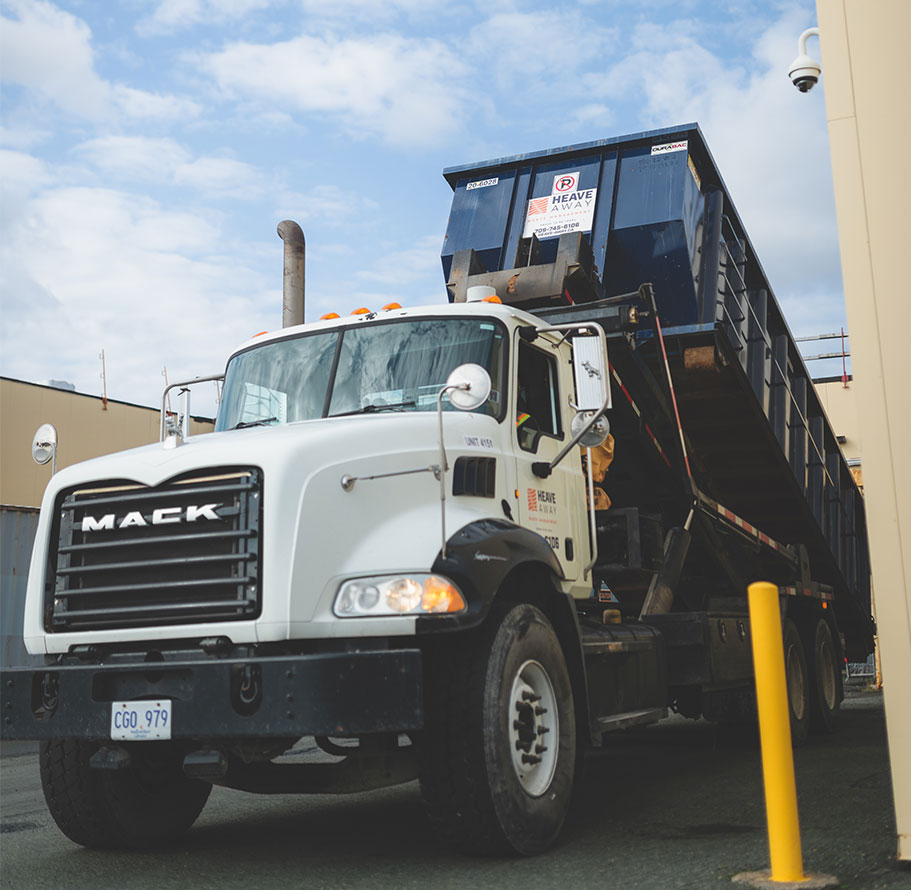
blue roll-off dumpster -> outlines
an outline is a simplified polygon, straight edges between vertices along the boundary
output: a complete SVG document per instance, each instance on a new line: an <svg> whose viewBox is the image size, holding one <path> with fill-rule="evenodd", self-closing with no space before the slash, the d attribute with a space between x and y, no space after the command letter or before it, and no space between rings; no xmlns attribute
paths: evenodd
<svg viewBox="0 0 911 890"><path fill-rule="evenodd" d="M587 317L616 321L617 312L649 308L638 288L649 281L665 339L683 427L699 489L778 540L803 543L815 579L833 587L837 609L853 618L846 649L861 661L872 646L869 564L863 501L764 272L697 123L667 128L447 168L443 173L454 193L441 259L450 301L464 301L470 286L492 286L502 300L555 321L578 319L581 305ZM651 365L656 381L664 377L653 331L645 328L614 338L610 358L632 388L641 377L634 368ZM648 484L618 450L611 497L618 505L637 496L623 489Z"/></svg>

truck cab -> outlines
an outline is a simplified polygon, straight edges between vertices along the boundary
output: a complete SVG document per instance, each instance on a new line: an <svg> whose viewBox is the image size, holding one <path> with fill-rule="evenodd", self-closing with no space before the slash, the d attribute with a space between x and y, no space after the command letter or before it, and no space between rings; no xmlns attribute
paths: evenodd
<svg viewBox="0 0 911 890"><path fill-rule="evenodd" d="M218 783L251 791L282 786L312 791L350 789L352 764L357 764L359 789L421 775L431 789L441 756L454 762L439 696L486 694L467 665L453 688L453 666L480 645L479 664L506 620L528 623L547 651L510 668L500 665L492 686L516 698L502 759L517 784L531 783L551 837L562 822L563 807L551 813L544 794L560 776L565 792L571 784L576 718L568 661L581 684L581 651L573 601L592 598L593 534L578 441L602 410L579 413L570 334L600 343L584 374L606 375L602 332L591 325L552 331L532 315L491 300L457 305L367 313L288 328L247 341L228 359L215 433L185 438L173 433L160 443L69 467L55 476L45 495L26 604L25 641L31 652L46 655L46 668L14 676L6 734L41 737L48 751L72 750L90 780L136 780L151 752L169 764L175 789ZM308 734L335 753L337 738L359 739L330 780L326 771L271 763L276 754ZM90 825L78 822L75 805L51 809L71 838L86 844L138 843L133 825L99 815ZM497 819L485 827L484 844L504 843ZM158 831L167 835L186 820L163 820ZM511 842L537 849L546 841L540 830L537 839ZM439 820L453 820L451 800ZM483 391L466 405L472 385ZM66 781L51 770L47 783Z"/></svg>

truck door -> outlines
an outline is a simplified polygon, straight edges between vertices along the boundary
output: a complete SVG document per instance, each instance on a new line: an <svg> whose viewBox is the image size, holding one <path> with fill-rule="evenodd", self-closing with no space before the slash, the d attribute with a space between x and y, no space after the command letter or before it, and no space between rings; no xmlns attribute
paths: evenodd
<svg viewBox="0 0 911 890"><path fill-rule="evenodd" d="M551 461L571 436L563 414L569 393L569 370L561 375L557 357L562 354L553 348L552 341L542 336L530 343L515 335L514 403L515 451L517 459L518 523L541 535L556 553L567 580L579 577L588 550L587 543L579 537L587 531L579 525L579 516L584 517L584 489L582 485L581 456L578 450L566 457L547 478L541 478L532 471L533 463ZM581 512L577 502L580 494L582 498Z"/></svg>

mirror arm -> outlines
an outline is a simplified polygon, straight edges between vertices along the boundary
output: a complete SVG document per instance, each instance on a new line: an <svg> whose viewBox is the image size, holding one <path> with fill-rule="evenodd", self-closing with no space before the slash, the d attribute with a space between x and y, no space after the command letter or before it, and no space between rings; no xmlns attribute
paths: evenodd
<svg viewBox="0 0 911 890"><path fill-rule="evenodd" d="M185 381L172 383L166 386L163 392L162 396L160 416L160 441L164 441L166 437L167 398L171 390L177 388L185 388L197 383L221 380L224 380L224 373L199 377Z"/></svg>
<svg viewBox="0 0 911 890"><path fill-rule="evenodd" d="M446 488L445 475L448 469L444 438L442 400L447 392L454 393L458 391L471 393L469 400L450 398L451 403L460 410L474 410L488 400L491 389L491 381L487 369L472 363L465 363L452 371L445 384L440 390L437 397L437 408L440 458L438 479L440 484L441 520L441 556L444 561L447 557L446 548L446 535L445 510Z"/></svg>
<svg viewBox="0 0 911 890"><path fill-rule="evenodd" d="M445 449L443 430L443 420L442 401L444 394L452 390L470 390L470 383L448 384L441 388L437 397L437 406L439 441L439 472L438 476L440 484L441 522L441 557L445 562L446 556L446 518L445 511L446 489L445 475L448 469L448 464Z"/></svg>
<svg viewBox="0 0 911 890"><path fill-rule="evenodd" d="M590 524L591 554L591 560L583 570L583 579L587 578L589 573L594 567L598 558L597 528L595 512L595 496L593 480L592 459L591 448L586 449L587 457L586 461L587 473L587 479L588 501Z"/></svg>

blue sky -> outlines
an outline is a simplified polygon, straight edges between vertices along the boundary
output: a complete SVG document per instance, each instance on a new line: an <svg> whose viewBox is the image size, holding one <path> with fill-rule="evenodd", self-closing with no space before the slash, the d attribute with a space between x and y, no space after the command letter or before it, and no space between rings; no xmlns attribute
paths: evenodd
<svg viewBox="0 0 911 890"><path fill-rule="evenodd" d="M299 220L307 236L307 319L395 300L410 306L445 300L439 257L451 196L442 167L698 120L795 335L833 331L845 324L823 89L801 96L785 76L801 31L815 24L814 2L704 2L677 0L479 3L472 0L118 0L0 0L0 76L3 90L0 147L2 192L0 374L28 380L68 379L82 392L101 393L99 351L105 349L109 397L156 405L165 365L171 380L218 371L231 350L253 333L281 325L281 245L274 228L283 217ZM836 345L808 344L807 355Z"/></svg>

